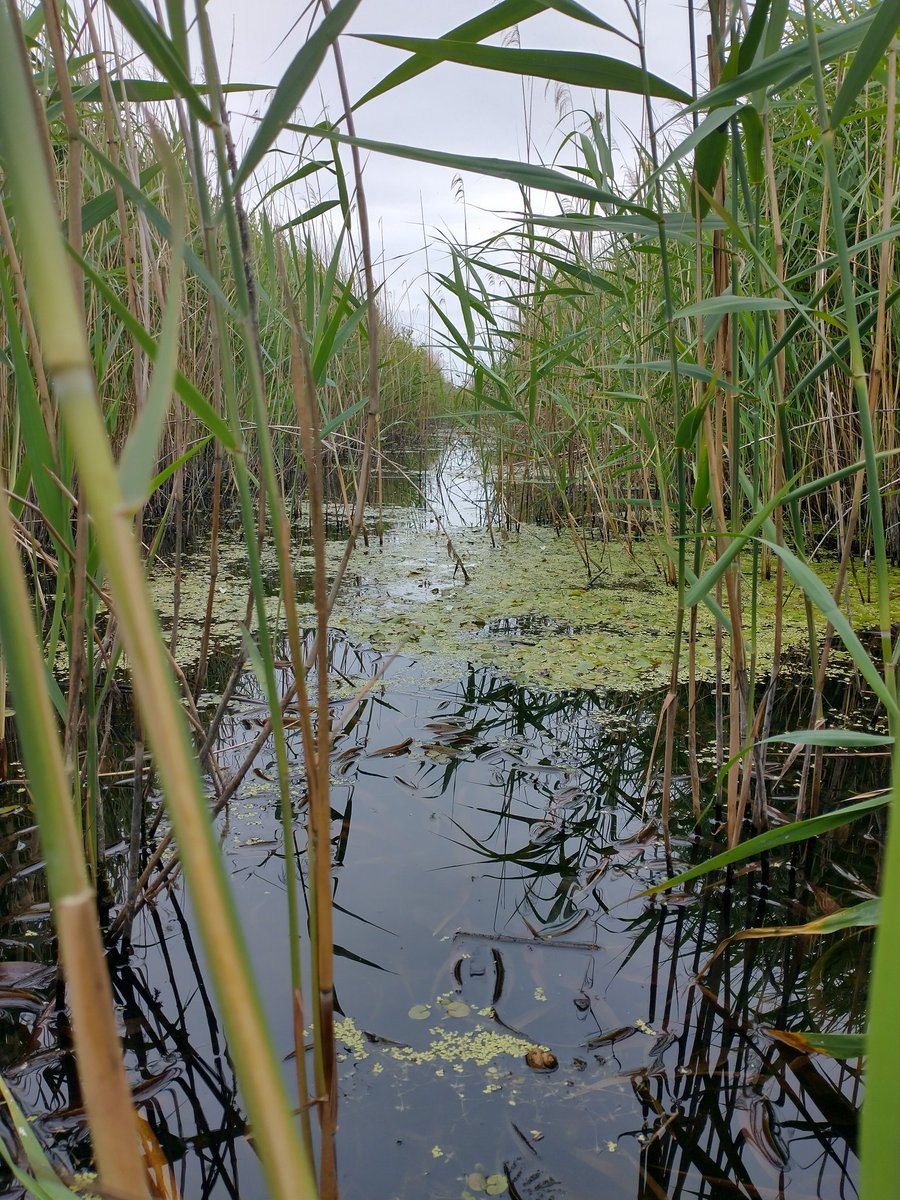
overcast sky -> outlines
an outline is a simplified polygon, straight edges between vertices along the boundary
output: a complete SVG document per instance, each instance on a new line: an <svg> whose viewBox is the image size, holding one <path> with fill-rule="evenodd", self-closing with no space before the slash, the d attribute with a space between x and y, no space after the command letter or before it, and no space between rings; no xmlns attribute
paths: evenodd
<svg viewBox="0 0 900 1200"><path fill-rule="evenodd" d="M445 63L357 110L358 136L468 154L551 162L563 135L573 127L572 116L560 118L556 85L539 80L524 83L514 76ZM365 183L377 256L383 253L389 293L400 321L421 328L426 324L422 213L432 268L441 265L440 233L463 238L463 207L454 196L452 171L372 154L365 161ZM308 19L289 32L303 6L294 0L211 0L209 6L221 68L233 81L276 84L307 33ZM363 0L341 41L350 92L354 101L407 56L403 53L348 36L363 33L436 37L492 6L493 0ZM647 0L648 69L689 92L690 77L686 6L682 0ZM548 11L518 26L521 46L586 51L637 61L635 49L609 33ZM517 187L507 182L467 174L464 179L469 238L480 238L503 227L502 213L514 211L520 202ZM613 95L613 137L620 161L629 161L631 140L642 135L642 103L638 97ZM342 109L330 58L314 88L304 97L302 119L312 124L327 112L335 117ZM634 34L622 0L582 0L583 5L617 28ZM604 94L570 89L561 107L604 111ZM260 111L265 99L233 97L231 108L237 129L242 115ZM290 159L269 159L267 170L290 169ZM532 135L530 154L526 136L525 106L530 113Z"/></svg>

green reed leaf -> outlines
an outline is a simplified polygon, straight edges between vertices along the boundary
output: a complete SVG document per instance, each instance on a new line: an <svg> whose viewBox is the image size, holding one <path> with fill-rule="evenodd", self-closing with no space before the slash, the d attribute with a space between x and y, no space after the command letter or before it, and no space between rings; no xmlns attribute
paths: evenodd
<svg viewBox="0 0 900 1200"><path fill-rule="evenodd" d="M754 857L764 852L777 849L816 837L847 824L890 803L891 798L888 793L883 793L825 814L780 826L743 842L731 849L708 859L699 865L666 880L644 891L640 895L652 895L684 884L737 862Z"/></svg>
<svg viewBox="0 0 900 1200"><path fill-rule="evenodd" d="M156 341L123 303L109 284L105 273L95 268L91 263L70 251L86 275L118 318L152 361L156 359L158 349ZM223 445L229 451L237 450L237 446L228 423L215 410L209 402L185 376L176 370L174 378L174 388L180 399Z"/></svg>
<svg viewBox="0 0 900 1200"><path fill-rule="evenodd" d="M900 0L881 0L868 29L851 63L830 113L830 126L835 130L847 116L857 97L869 80L875 68L900 30Z"/></svg>
<svg viewBox="0 0 900 1200"><path fill-rule="evenodd" d="M448 31L443 39L461 42L477 42L521 23L533 16L552 8L610 32L618 33L613 27L572 0L558 0L554 3L543 3L538 0L503 0L490 9ZM414 55L387 75L364 95L354 106L354 111L375 98L426 71L435 65L433 60L423 55Z"/></svg>
<svg viewBox="0 0 900 1200"><path fill-rule="evenodd" d="M679 88L655 75L643 71L640 67L616 58L577 51L519 49L444 39L427 39L385 35L360 35L367 41L415 53L436 63L447 61L478 68L546 79L578 86L652 96L686 103L690 103L690 96Z"/></svg>
<svg viewBox="0 0 900 1200"><path fill-rule="evenodd" d="M731 103L760 89L784 89L809 76L812 70L809 40L801 39L756 63L734 79L721 84L690 105L688 111L708 111ZM858 48L874 19L870 13L820 34L816 40L823 63Z"/></svg>
<svg viewBox="0 0 900 1200"><path fill-rule="evenodd" d="M703 220L710 208L710 198L719 179L728 149L730 138L728 121L724 121L712 130L697 146L694 157L694 168L697 187L692 193L692 202L698 219Z"/></svg>
<svg viewBox="0 0 900 1200"><path fill-rule="evenodd" d="M765 738L758 744L781 743L839 748L860 748L889 746L893 744L894 738L888 735L871 734L855 730L813 729L782 733Z"/></svg>
<svg viewBox="0 0 900 1200"><path fill-rule="evenodd" d="M234 182L235 190L239 189L248 179L295 112L307 90L312 83L327 53L358 7L360 0L338 0L331 12L327 14L293 59L280 81L243 159Z"/></svg>
<svg viewBox="0 0 900 1200"><path fill-rule="evenodd" d="M212 124L212 115L187 73L181 56L161 26L151 16L147 9L135 0L108 0L109 7L133 39L137 46L148 58L167 82L188 105L196 117L204 124Z"/></svg>
<svg viewBox="0 0 900 1200"><path fill-rule="evenodd" d="M639 213L655 224L655 217L651 210L629 202L614 194L595 187L563 172L538 165L511 160L463 155L342 135L329 126L309 126L292 123L285 127L295 132L321 137L335 142L391 156L509 180L521 186L564 195L569 195L623 208L631 212Z"/></svg>
<svg viewBox="0 0 900 1200"><path fill-rule="evenodd" d="M758 297L725 293L684 307L678 310L674 315L676 319L698 316L706 318L720 319L727 315L738 313L749 313L785 310L795 307L789 301L775 297Z"/></svg>
<svg viewBox="0 0 900 1200"><path fill-rule="evenodd" d="M900 706L896 696L886 683L877 666L860 641L849 620L823 582L810 567L784 546L767 540L770 550L780 558L794 581L827 619L842 640L856 667L885 706L888 713L893 719L900 719Z"/></svg>
<svg viewBox="0 0 900 1200"><path fill-rule="evenodd" d="M157 461L159 445L171 403L177 369L179 342L182 319L182 295L186 216L185 198L174 156L161 136L153 137L156 153L165 171L169 192L173 232L172 257L168 281L168 293L162 327L154 361L154 370L146 399L129 433L119 459L118 472L125 504L136 509L146 502L151 492L151 482Z"/></svg>
<svg viewBox="0 0 900 1200"><path fill-rule="evenodd" d="M811 1031L802 1032L784 1031L763 1027L762 1031L775 1040L788 1045L804 1054L821 1054L838 1060L859 1058L867 1053L867 1038L865 1034L834 1034Z"/></svg>

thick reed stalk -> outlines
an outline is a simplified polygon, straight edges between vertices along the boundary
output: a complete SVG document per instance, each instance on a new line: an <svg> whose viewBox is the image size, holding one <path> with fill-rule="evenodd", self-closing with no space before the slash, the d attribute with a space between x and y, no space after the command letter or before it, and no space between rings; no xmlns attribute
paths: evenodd
<svg viewBox="0 0 900 1200"><path fill-rule="evenodd" d="M17 14L10 3L0 19L0 129L10 190L16 206L16 229L23 251L37 329L43 345L45 363L68 434L106 570L143 719L183 858L200 929L222 1006L223 1024L272 1197L287 1200L316 1195L311 1165L303 1155L278 1064L264 1022L261 1003L204 797L202 786L144 580L143 570L97 401L91 361L73 289L61 281L72 278L58 226L28 80L16 49Z"/></svg>
<svg viewBox="0 0 900 1200"><path fill-rule="evenodd" d="M99 1171L104 1187L131 1199L150 1200L141 1155L129 1085L125 1073L105 957L97 920L96 899L87 877L54 713L46 690L34 684L44 675L44 662L34 634L32 609L4 495L0 497L0 605L0 633L16 708L16 721L32 799L40 831L46 871L71 1009L78 1075ZM4 35L4 21L0 18L0 36Z"/></svg>
<svg viewBox="0 0 900 1200"><path fill-rule="evenodd" d="M269 429L262 374L253 270L249 255L245 222L239 196L224 206L223 216L242 320L240 330L246 354L249 386L263 478L260 501L265 497L276 525L286 522L283 499L277 476ZM233 456L250 571L251 589L258 627L258 646L264 667L265 683L273 727L279 783L279 797L286 836L291 831L291 808L286 744L267 613L258 541L253 532L252 498L246 461L243 454ZM199 21L204 66L215 111L224 115L214 128L217 161L222 189L229 187L235 166L224 119L225 107L206 11L200 10ZM289 835L285 843L286 876L293 992L300 987L299 916L296 873ZM241 419L234 376L227 370L225 393L229 421L237 444L242 445ZM285 553L283 536L275 536L282 590L293 613L293 580L289 554ZM217 307L219 346L227 346L229 341L223 315ZM218 268L210 253L210 268L215 276ZM205 181L197 179L197 186L205 191Z"/></svg>

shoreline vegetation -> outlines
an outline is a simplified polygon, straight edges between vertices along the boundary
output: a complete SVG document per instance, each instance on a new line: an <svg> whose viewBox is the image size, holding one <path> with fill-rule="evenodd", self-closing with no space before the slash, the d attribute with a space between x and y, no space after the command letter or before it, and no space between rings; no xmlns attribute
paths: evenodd
<svg viewBox="0 0 900 1200"><path fill-rule="evenodd" d="M564 688L663 689L646 785L668 875L647 898L719 871L727 889L745 864L862 821L879 846L880 898L835 908L792 932L823 934L878 928L865 1035L798 1032L818 1052L866 1060L860 1139L860 1200L892 1200L900 1153L892 1125L900 1058L894 1023L900 975L900 838L882 822L900 793L900 429L897 99L898 4L778 0L686 10L696 57L690 93L646 70L645 6L625 0L616 29L590 5L504 0L440 38L376 37L408 57L357 104L344 73L339 42L360 0L320 0L316 25L264 102L246 146L236 146L207 13L168 0L164 14L129 0L84 9L9 1L0 8L0 695L0 782L26 783L40 837L83 1105L101 1188L129 1200L178 1195L163 1153L134 1111L104 952L127 936L136 912L183 872L252 1136L272 1200L337 1198L338 1059L335 1038L333 749L379 679L366 679L336 713L328 632L341 626L383 649L491 658L512 677ZM431 278L439 354L401 326L375 276L361 150L503 177L521 188L521 214L482 245L447 244L449 268ZM445 60L555 83L561 138L551 166L467 156L366 140L354 123L368 100ZM277 795L294 1045L289 1081L280 1063L215 823L264 748ZM448 424L462 425L484 481L480 533L446 528L434 507L425 565L390 537L386 468L412 449L411 496ZM125 901L101 928L96 897L107 898L103 768L116 705L130 705L132 802ZM572 18L573 42L599 30L622 40L620 56L528 49L510 33L546 6ZM0 1147L20 1185L35 1196L69 1196L7 1088L3 1091L21 1156ZM218 735L245 672L256 675L266 711L228 771L217 762ZM864 795L831 795L823 783L830 755L881 755L882 784ZM298 109L326 58L334 58L346 115L335 124L298 125ZM722 852L675 876L671 829L714 812ZM630 173L615 168L609 91L644 99ZM776 728L777 699L796 643L810 684L793 728ZM827 687L849 671L866 695L856 724L831 719ZM773 804L776 744L801 767L790 815ZM709 683L715 711L714 763L700 762L698 694ZM234 653L210 705L207 680L223 623L232 628ZM303 787L298 803L287 746L299 730ZM288 134L292 167L275 179L269 157ZM594 110L577 109L570 87L593 87ZM345 586L370 575L374 598Z"/></svg>

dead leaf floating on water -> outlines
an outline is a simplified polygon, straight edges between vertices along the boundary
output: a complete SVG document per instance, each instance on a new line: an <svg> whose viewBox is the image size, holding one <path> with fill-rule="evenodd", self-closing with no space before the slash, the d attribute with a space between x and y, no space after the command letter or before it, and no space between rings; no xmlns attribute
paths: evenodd
<svg viewBox="0 0 900 1200"><path fill-rule="evenodd" d="M549 1051L542 1048L534 1047L526 1053L525 1060L527 1065L534 1070L549 1072L556 1069L558 1065L558 1061L554 1055Z"/></svg>
<svg viewBox="0 0 900 1200"><path fill-rule="evenodd" d="M367 751L369 757L393 757L404 753L408 753L413 741L410 736L399 743Z"/></svg>

